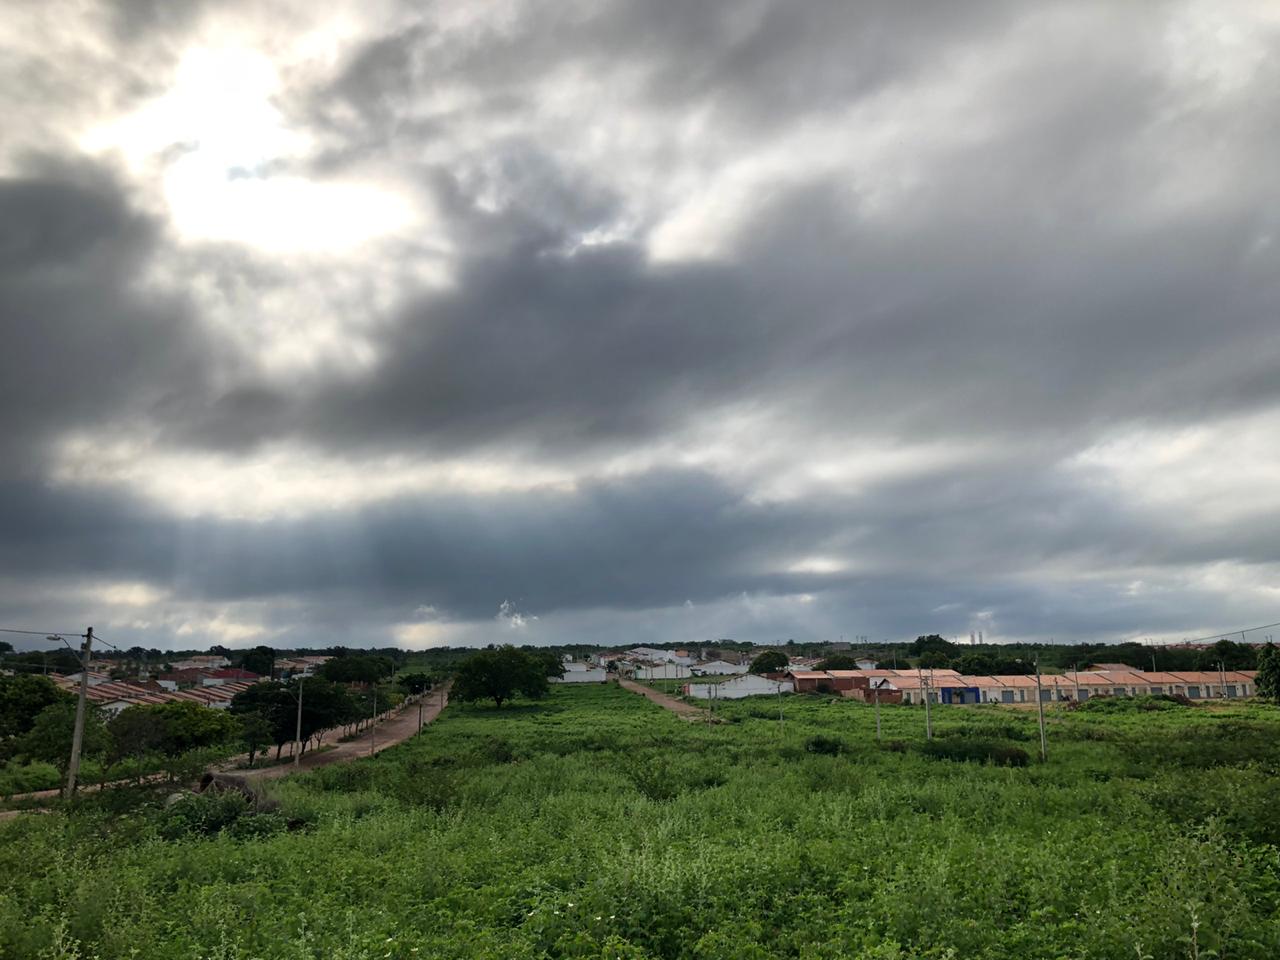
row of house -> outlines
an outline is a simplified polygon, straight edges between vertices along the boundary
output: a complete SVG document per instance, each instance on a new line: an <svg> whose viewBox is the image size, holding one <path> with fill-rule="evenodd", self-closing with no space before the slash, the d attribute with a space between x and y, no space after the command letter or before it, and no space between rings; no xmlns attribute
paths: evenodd
<svg viewBox="0 0 1280 960"><path fill-rule="evenodd" d="M833 693L869 702L919 704L927 697L931 703L958 704L1015 704L1036 702L1037 680L1035 676L1017 675L993 676L965 676L953 670L868 669L819 671L791 668L784 672L758 676L750 674L721 682L691 682L682 687L683 694L702 699L734 699L757 695L812 692ZM1041 675L1039 682L1040 700L1047 702L1085 700L1092 696L1181 695L1193 700L1248 697L1256 694L1256 671L1148 672L1128 668Z"/></svg>
<svg viewBox="0 0 1280 960"><path fill-rule="evenodd" d="M89 684L86 693L86 699L109 716L114 716L130 706L159 704L177 701L190 701L215 709L227 709L235 695L252 686L257 680L232 680L212 686L201 686L183 690L167 689L155 682L113 681L108 679L103 682ZM78 691L78 676L50 676L59 687L74 693Z"/></svg>

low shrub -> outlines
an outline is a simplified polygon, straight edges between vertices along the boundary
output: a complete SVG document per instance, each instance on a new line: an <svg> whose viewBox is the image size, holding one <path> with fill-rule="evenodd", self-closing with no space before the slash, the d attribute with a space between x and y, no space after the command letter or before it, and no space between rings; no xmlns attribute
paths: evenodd
<svg viewBox="0 0 1280 960"><path fill-rule="evenodd" d="M816 735L807 739L805 743L805 750L810 753L836 756L846 751L846 744L838 738L821 735Z"/></svg>
<svg viewBox="0 0 1280 960"><path fill-rule="evenodd" d="M930 740L921 747L921 751L924 755L933 759L967 762L985 762L1000 766L1015 767L1026 767L1031 759L1026 751L1019 747L988 740L953 740Z"/></svg>

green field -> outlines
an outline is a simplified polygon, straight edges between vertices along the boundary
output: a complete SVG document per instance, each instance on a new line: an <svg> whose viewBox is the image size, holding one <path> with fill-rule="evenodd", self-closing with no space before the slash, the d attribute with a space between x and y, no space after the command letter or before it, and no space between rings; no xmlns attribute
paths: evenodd
<svg viewBox="0 0 1280 960"><path fill-rule="evenodd" d="M249 815L230 802L128 808L133 796L115 790L75 814L28 817L0 826L0 957L198 958L656 957L1268 958L1280 956L1280 807L1275 792L1280 712L1263 706L1184 707L1163 703L1114 703L1051 716L1049 763L1036 760L1035 714L998 708L935 708L935 740L926 753L921 708L882 708L886 745L876 743L872 708L851 701L789 697L781 730L774 699L720 703L721 725L690 724L615 686L556 687L546 701L493 708L454 705L419 737L378 757L278 784L282 813ZM951 758L991 756L1016 765L1021 749L1032 756L1026 767Z"/></svg>

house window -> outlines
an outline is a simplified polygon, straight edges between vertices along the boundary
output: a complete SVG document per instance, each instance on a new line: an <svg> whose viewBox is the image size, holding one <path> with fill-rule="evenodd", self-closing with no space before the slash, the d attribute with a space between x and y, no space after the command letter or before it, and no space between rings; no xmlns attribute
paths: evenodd
<svg viewBox="0 0 1280 960"><path fill-rule="evenodd" d="M1159 686L1151 686L1150 689L1150 693L1154 695L1159 695L1163 694L1163 688Z"/></svg>
<svg viewBox="0 0 1280 960"><path fill-rule="evenodd" d="M1040 692L1040 697L1041 701L1047 701L1051 700L1052 696L1052 691L1048 689L1042 689Z"/></svg>
<svg viewBox="0 0 1280 960"><path fill-rule="evenodd" d="M1227 695L1229 698L1233 698L1237 696L1237 687L1234 685L1228 685L1226 689L1227 689Z"/></svg>
<svg viewBox="0 0 1280 960"><path fill-rule="evenodd" d="M1196 685L1192 685L1187 687L1187 694L1189 698L1196 699L1201 697L1200 687Z"/></svg>
<svg viewBox="0 0 1280 960"><path fill-rule="evenodd" d="M1015 701L1014 690L1002 690L1000 692L1001 702L1006 703L1014 703Z"/></svg>
<svg viewBox="0 0 1280 960"><path fill-rule="evenodd" d="M1124 696L1126 692L1124 687L1115 687L1113 693L1117 696Z"/></svg>

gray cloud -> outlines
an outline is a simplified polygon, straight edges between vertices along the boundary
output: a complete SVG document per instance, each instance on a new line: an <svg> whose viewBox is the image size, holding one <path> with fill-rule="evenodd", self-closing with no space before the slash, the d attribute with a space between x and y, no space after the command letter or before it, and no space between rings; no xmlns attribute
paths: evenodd
<svg viewBox="0 0 1280 960"><path fill-rule="evenodd" d="M539 616L527 635L659 639L662 631L753 635L962 633L981 621L994 636L1179 634L1269 615L1264 588L1280 507L1266 490L1266 424L1278 405L1276 117L1259 106L1276 81L1275 28L1245 29L1246 49L1218 49L1211 5L931 5L755 3L570 6L459 20L405 6L342 47L337 69L279 51L280 85L269 105L311 145L299 155L228 160L224 179L382 182L432 212L412 228L341 253L284 252L185 235L163 188L176 155L143 163L76 156L84 78L36 58L59 150L12 160L0 187L0 448L13 463L0 516L1 616L94 616L94 590L117 580L150 584L166 598L115 615L119 630L156 642L220 639L208 623L240 619L283 634L384 641L429 606L454 638L483 640L503 599ZM186 42L208 43L293 17L145 3L114 5L106 42L144 52L111 80L99 112L114 117L163 87ZM313 505L330 471L388 464L496 469L497 486L426 476L390 492ZM188 509L170 496L214 467L245 505L263 492L254 466L283 448L288 466L272 476L293 510ZM133 443L116 473L86 469L112 440ZM1196 457L1226 456L1239 479L1203 474ZM67 439L88 438L91 453L67 468ZM1252 437L1235 465L1226 429Z"/></svg>

